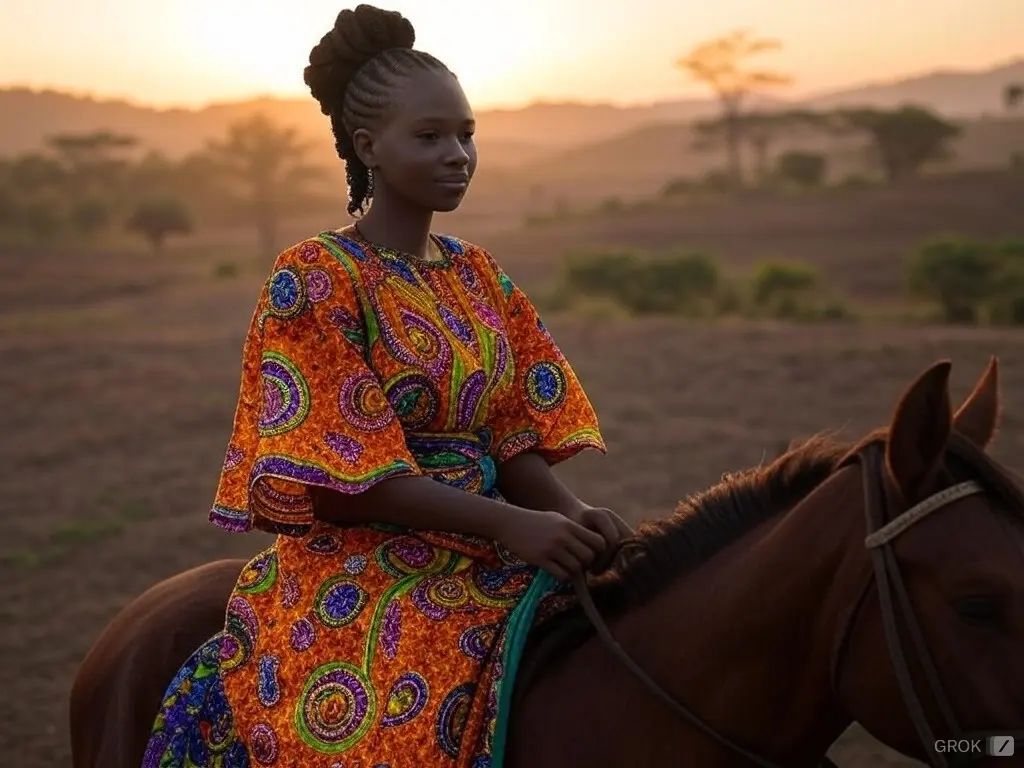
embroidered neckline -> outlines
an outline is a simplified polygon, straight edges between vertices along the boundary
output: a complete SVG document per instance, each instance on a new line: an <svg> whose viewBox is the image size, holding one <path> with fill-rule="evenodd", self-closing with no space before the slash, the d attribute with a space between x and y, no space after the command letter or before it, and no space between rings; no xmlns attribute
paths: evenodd
<svg viewBox="0 0 1024 768"><path fill-rule="evenodd" d="M452 253L445 243L443 238L433 233L429 233L429 242L440 258L430 259L372 242L362 234L357 225L354 224L336 231L339 234L349 237L364 247L372 251L377 255L399 260L408 264L433 268L446 268L452 265Z"/></svg>

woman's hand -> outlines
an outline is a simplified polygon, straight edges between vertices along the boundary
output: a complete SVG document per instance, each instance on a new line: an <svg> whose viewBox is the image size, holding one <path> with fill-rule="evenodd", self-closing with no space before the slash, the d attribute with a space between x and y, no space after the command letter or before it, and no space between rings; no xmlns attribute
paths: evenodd
<svg viewBox="0 0 1024 768"><path fill-rule="evenodd" d="M602 535L557 512L522 509L515 514L508 514L502 522L497 538L506 548L529 564L542 568L559 580L567 580L582 573L602 554L607 550L607 545Z"/></svg>
<svg viewBox="0 0 1024 768"><path fill-rule="evenodd" d="M632 529L615 513L609 509L600 507L592 507L580 501L576 506L569 511L566 516L588 529L599 534L605 542L605 551L591 565L590 570L595 573L599 573L607 569L611 564L620 543L633 535Z"/></svg>
<svg viewBox="0 0 1024 768"><path fill-rule="evenodd" d="M567 512L566 516L583 526L601 535L609 549L616 547L622 540L631 536L633 532L629 526L615 513L609 509L600 507L592 507L580 501L579 506Z"/></svg>

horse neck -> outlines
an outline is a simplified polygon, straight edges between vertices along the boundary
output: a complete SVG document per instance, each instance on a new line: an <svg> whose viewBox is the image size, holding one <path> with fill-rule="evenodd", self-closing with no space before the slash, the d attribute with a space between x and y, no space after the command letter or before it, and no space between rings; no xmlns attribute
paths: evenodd
<svg viewBox="0 0 1024 768"><path fill-rule="evenodd" d="M851 542L863 539L858 470L842 469L800 504L744 535L652 600L608 623L621 646L674 698L729 739L783 766L813 765L849 724L831 693L830 668L835 643L863 572L851 564ZM543 750L545 723L557 724L558 757L567 765L620 766L647 764L750 765L746 760L692 729L637 681L595 637L538 683L525 702L526 726L537 749ZM536 753L533 759L515 765L555 765ZM574 720L565 714L573 710L582 714Z"/></svg>

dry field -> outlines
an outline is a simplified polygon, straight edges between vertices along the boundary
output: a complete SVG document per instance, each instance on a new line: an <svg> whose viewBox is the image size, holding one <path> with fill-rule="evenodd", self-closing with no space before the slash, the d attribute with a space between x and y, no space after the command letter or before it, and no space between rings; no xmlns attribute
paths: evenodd
<svg viewBox="0 0 1024 768"><path fill-rule="evenodd" d="M6 423L0 449L4 534L0 542L0 577L5 585L0 604L0 675L5 689L0 701L0 764L30 768L68 765L65 698L77 664L107 620L129 599L160 578L213 558L250 555L266 544L264 538L221 534L205 522L233 411L241 340L263 275L251 269L234 278L215 279L210 261L169 256L159 261L136 254L42 257L0 252L0 389ZM886 419L905 384L924 366L945 355L955 360L955 395L961 398L992 352L1002 355L1007 408L998 453L1012 465L1024 447L1024 337L1020 333L921 329L690 326L668 321L608 324L561 320L550 324L596 403L611 452L607 458L584 456L565 467L564 475L584 498L615 508L634 520L668 513L680 496L714 482L722 472L756 463L786 440L828 427L846 426L851 437ZM888 754L860 732L851 731L834 751L843 766L911 765Z"/></svg>
<svg viewBox="0 0 1024 768"><path fill-rule="evenodd" d="M983 238L1024 237L1024 174L978 172L921 179L896 185L832 190L800 197L756 193L737 201L650 205L621 216L582 215L535 227L519 228L489 236L483 241L510 267L514 277L531 286L549 279L565 249L641 248L655 252L680 247L704 251L717 257L731 270L748 270L757 260L776 259L802 261L819 267L828 286L859 302L879 303L902 302L906 294L906 259L926 240L945 234ZM470 231L498 222L497 215L469 223L470 227L453 226L453 232Z"/></svg>

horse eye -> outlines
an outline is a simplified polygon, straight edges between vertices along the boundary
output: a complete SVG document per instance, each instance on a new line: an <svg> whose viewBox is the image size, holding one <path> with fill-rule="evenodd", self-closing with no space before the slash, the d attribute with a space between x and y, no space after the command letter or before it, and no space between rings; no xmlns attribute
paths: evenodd
<svg viewBox="0 0 1024 768"><path fill-rule="evenodd" d="M999 623L1003 615L1003 605L998 598L990 596L971 596L956 600L954 604L955 611L964 622L975 626L991 626Z"/></svg>

